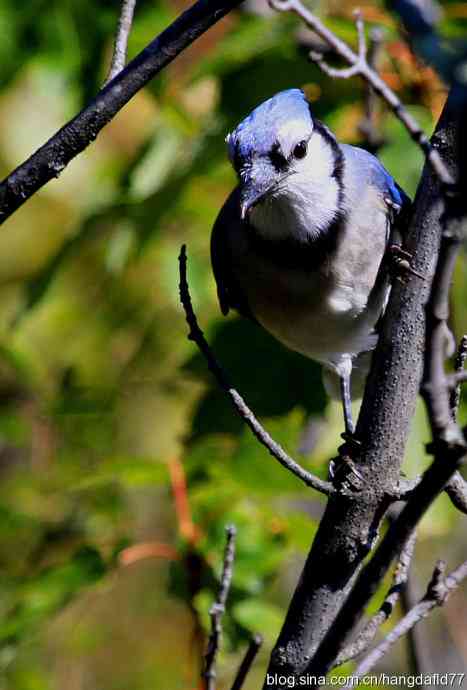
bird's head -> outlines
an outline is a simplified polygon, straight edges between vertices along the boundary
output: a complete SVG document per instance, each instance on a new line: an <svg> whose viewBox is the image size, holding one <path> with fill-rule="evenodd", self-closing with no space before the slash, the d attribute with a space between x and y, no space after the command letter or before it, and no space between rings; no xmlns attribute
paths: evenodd
<svg viewBox="0 0 467 690"><path fill-rule="evenodd" d="M336 157L342 157L333 135L320 123L314 119L304 93L298 89L291 89L279 93L257 107L227 137L229 157L239 179L241 212L242 220L247 218L256 225L260 225L273 212L276 218L291 213L300 215L311 206L315 206L315 217L320 221L320 206L323 213L323 227L333 216L337 210L339 191L336 176Z"/></svg>

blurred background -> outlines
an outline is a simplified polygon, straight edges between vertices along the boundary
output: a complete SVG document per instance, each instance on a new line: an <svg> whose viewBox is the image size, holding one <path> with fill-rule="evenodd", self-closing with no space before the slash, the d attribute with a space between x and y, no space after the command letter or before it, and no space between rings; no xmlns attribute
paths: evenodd
<svg viewBox="0 0 467 690"><path fill-rule="evenodd" d="M218 357L269 431L304 465L323 477L340 441L341 409L325 399L318 366L285 350L252 324L220 316L209 260L209 235L215 216L236 180L226 158L224 137L255 105L283 88L304 86L316 113L344 141L361 145L365 91L359 81L331 81L306 60L311 38L292 17L269 12L262 1L230 15L181 56L121 112L84 154L22 207L0 232L0 690L193 690L200 687L199 672L211 605L221 564L225 523L234 522L238 530L238 550L219 669L219 688L228 688L252 632L261 632L266 641L245 688L260 688L271 649L323 509L323 501L282 469L251 437L214 383L188 334L178 298L178 255L181 243L188 245L190 287L199 319ZM106 77L119 8L119 0L0 0L0 165L3 178L93 97ZM383 27L384 41L378 65L384 77L430 133L443 105L446 91L433 72L416 61L382 2L360 4L369 26ZM452 568L466 558L465 520L442 496L421 525L414 570L415 586L422 595L436 558L445 557ZM467 670L467 601L465 586L424 626L425 650L434 671ZM411 196L423 165L420 153L394 118L378 105L376 119L380 159ZM129 53L135 55L188 4L180 0L138 0ZM340 36L354 43L353 2L314 2L314 8ZM409 477L426 467L424 444L428 435L422 406L418 409L404 467ZM452 298L452 327L458 339L467 329L467 277L464 264L458 266ZM449 41L467 35L467 4L446 1L441 28ZM408 669L406 644L400 644L379 669L400 673Z"/></svg>

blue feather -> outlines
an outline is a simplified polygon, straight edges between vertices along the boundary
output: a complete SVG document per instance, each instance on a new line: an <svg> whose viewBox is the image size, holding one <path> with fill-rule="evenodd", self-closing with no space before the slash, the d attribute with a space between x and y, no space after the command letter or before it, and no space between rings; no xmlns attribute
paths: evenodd
<svg viewBox="0 0 467 690"><path fill-rule="evenodd" d="M237 155L243 160L248 159L254 151L256 155L265 155L270 151L276 140L277 133L280 128L292 120L303 120L308 127L311 120L310 108L304 93L299 89L290 89L281 92L264 102L252 111L227 138L229 155L232 161Z"/></svg>

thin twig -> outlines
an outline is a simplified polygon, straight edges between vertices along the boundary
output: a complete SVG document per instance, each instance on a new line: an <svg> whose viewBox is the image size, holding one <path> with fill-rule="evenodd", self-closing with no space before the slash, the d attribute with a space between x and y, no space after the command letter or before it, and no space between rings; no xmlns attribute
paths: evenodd
<svg viewBox="0 0 467 690"><path fill-rule="evenodd" d="M260 648L263 643L263 639L261 635L257 634L251 639L249 646L238 670L236 676L230 690L241 690L255 658Z"/></svg>
<svg viewBox="0 0 467 690"><path fill-rule="evenodd" d="M451 393L451 411L453 417L456 421L461 398L461 382L459 379L459 375L464 374L464 367L467 356L467 335L463 335L459 344L454 364L455 373L457 376L457 384Z"/></svg>
<svg viewBox="0 0 467 690"><path fill-rule="evenodd" d="M335 490L331 483L320 479L303 468L285 452L279 444L275 442L262 426L237 390L233 388L225 372L217 361L205 338L203 333L198 324L191 300L187 279L186 269L187 261L185 245L182 245L179 257L180 283L179 285L180 299L184 309L189 331L188 338L196 344L206 360L210 371L212 372L221 388L228 394L237 412L249 427L259 441L280 464L291 472L307 485L326 495L334 494Z"/></svg>
<svg viewBox="0 0 467 690"><path fill-rule="evenodd" d="M453 505L462 513L467 514L467 482L459 472L455 472L445 486L444 490L450 499ZM422 474L413 479L407 479L401 478L398 483L397 490L392 493L390 497L391 501L407 501L419 485L422 479Z"/></svg>
<svg viewBox="0 0 467 690"><path fill-rule="evenodd" d="M459 472L455 472L446 486L445 490L454 506L463 513L467 515L467 483L466 481Z"/></svg>
<svg viewBox="0 0 467 690"><path fill-rule="evenodd" d="M447 576L443 578L444 568L444 562L438 562L424 597L407 613L380 644L376 646L358 666L353 673L353 679L359 678L372 669L375 665L387 652L391 646L426 616L436 607L443 605L450 594L467 576L467 561L466 561ZM355 688L354 680L347 688Z"/></svg>
<svg viewBox="0 0 467 690"><path fill-rule="evenodd" d="M357 127L364 137L366 147L374 154L380 149L384 142L376 124L378 99L373 89L369 83L365 82L364 116ZM378 27L373 27L369 33L368 64L376 73L380 53L383 41L383 31Z"/></svg>
<svg viewBox="0 0 467 690"><path fill-rule="evenodd" d="M398 563L395 569L392 584L386 595L384 600L378 611L368 621L358 635L357 639L342 650L332 667L341 665L355 658L365 652L369 647L382 624L386 622L391 615L396 604L408 579L410 564L412 559L416 537L415 531L409 537L404 546L401 552Z"/></svg>
<svg viewBox="0 0 467 690"><path fill-rule="evenodd" d="M412 627L407 634L407 639L408 665L410 673L414 676L421 674L428 673L430 668L429 653L423 627ZM401 592L401 606L403 617L413 608L417 601L414 583L414 576L413 571L408 574L407 580ZM425 684L420 686L423 690Z"/></svg>
<svg viewBox="0 0 467 690"><path fill-rule="evenodd" d="M449 189L453 188L454 180L437 150L433 148L428 138L417 122L408 111L397 96L369 64L366 58L366 48L362 48L363 21L359 12L356 16L356 20L359 39L359 48L357 54L331 31L309 10L302 4L301 0L269 0L270 7L280 12L293 12L299 16L307 26L311 29L332 48L334 52L351 66L342 70L336 70L325 63L322 56L313 51L310 56L326 74L339 78L348 78L357 74L365 80L373 89L388 105L406 128L414 142L421 148L443 187Z"/></svg>
<svg viewBox="0 0 467 690"><path fill-rule="evenodd" d="M127 56L128 40L132 25L134 12L136 4L136 0L122 0L116 35L111 63L108 75L104 85L108 83L125 67Z"/></svg>
<svg viewBox="0 0 467 690"><path fill-rule="evenodd" d="M211 626L211 631L208 642L208 646L205 658L205 667L202 676L206 683L206 690L215 690L216 686L216 660L221 641L222 633L222 617L225 611L225 607L230 588L232 578L235 555L235 550L236 528L232 525L226 526L226 544L224 553L222 574L217 598L210 610Z"/></svg>

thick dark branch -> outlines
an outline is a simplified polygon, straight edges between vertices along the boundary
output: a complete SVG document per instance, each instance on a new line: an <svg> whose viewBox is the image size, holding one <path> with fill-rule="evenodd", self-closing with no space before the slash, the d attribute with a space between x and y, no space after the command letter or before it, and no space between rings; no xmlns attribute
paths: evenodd
<svg viewBox="0 0 467 690"><path fill-rule="evenodd" d="M444 490L449 497L454 506L463 513L467 515L467 483L459 472L455 472L445 486ZM398 500L407 501L413 493L414 489L421 483L422 477L421 475L413 479L405 479L401 478L395 491L391 496L394 501Z"/></svg>
<svg viewBox="0 0 467 690"><path fill-rule="evenodd" d="M428 138L415 119L407 110L397 96L381 78L368 62L364 45L363 24L360 14L357 14L357 27L359 39L359 48L357 54L330 30L310 11L302 4L301 0L268 0L272 8L278 11L290 11L298 15L304 22L313 31L332 48L334 52L349 64L349 68L338 70L327 65L324 61L322 55L312 52L310 56L327 75L337 78L347 78L358 75L385 101L405 127L416 144L421 148L432 167L438 179L444 187L449 188L453 185L454 180L438 152L430 143Z"/></svg>
<svg viewBox="0 0 467 690"><path fill-rule="evenodd" d="M362 572L356 587L352 590L362 563L375 541L379 523L399 482L401 464L420 382L425 342L425 309L437 260L442 230L441 217L445 210L445 196L440 193L440 185L430 166L426 166L414 203L414 211L407 234L406 248L413 256L414 269L426 276L426 281L411 280L394 284L366 387L356 431L361 451L351 458L363 479L359 490L353 494L331 496L294 595L282 630L271 657L268 674L289 674L299 678L304 672L324 676L348 641L375 590L421 516L457 467L458 461L443 463L441 458L428 470L403 510L404 518L396 521L387 532L370 563ZM457 173L459 129L462 121L449 100L432 141L454 179Z"/></svg>
<svg viewBox="0 0 467 690"><path fill-rule="evenodd" d="M232 685L231 690L241 690L255 658L263 642L261 635L257 634L251 640L249 646Z"/></svg>
<svg viewBox="0 0 467 690"><path fill-rule="evenodd" d="M401 596L404 588L408 580L410 565L413 554L416 536L414 532L409 538L404 546L400 555L398 563L394 572L393 582L379 610L368 621L358 635L357 639L346 647L343 650L338 656L333 666L338 666L355 658L365 652L370 646L381 625L387 621L391 615L397 602Z"/></svg>
<svg viewBox="0 0 467 690"><path fill-rule="evenodd" d="M363 570L349 596L325 637L310 665L309 673L320 675L328 671L350 632L354 629L362 612L375 592L396 554L410 533L459 467L467 449L464 437L451 415L450 398L450 389L444 368L447 340L447 320L449 313L449 292L456 259L466 222L467 210L460 198L442 197L443 210L440 220L442 233L440 249L426 312L426 325L424 371L421 389L427 410L433 439L428 449L434 456L434 460L398 517L388 531L376 550L372 559ZM451 114L456 124L456 135L460 138L464 112L456 106ZM460 146L454 150L458 173L460 176L463 163L462 150Z"/></svg>
<svg viewBox="0 0 467 690"><path fill-rule="evenodd" d="M136 0L122 0L116 35L111 63L108 76L105 83L110 82L125 66L127 56L128 40L132 25L134 12L136 4Z"/></svg>
<svg viewBox="0 0 467 690"><path fill-rule="evenodd" d="M199 0L181 15L140 53L108 84L100 91L95 100L62 128L27 160L8 176L0 185L0 224L4 221L39 189L53 178L58 176L73 158L85 149L97 136L100 131L123 107L134 95L186 48L229 12L240 4L242 0Z"/></svg>
<svg viewBox="0 0 467 690"><path fill-rule="evenodd" d="M438 562L425 595L400 621L380 644L376 646L358 666L353 673L353 677L360 677L372 669L379 660L385 655L392 645L409 631L432 611L435 607L442 606L451 592L467 577L467 561L444 578L444 563ZM354 683L347 688L355 688Z"/></svg>
<svg viewBox="0 0 467 690"><path fill-rule="evenodd" d="M192 305L186 274L186 248L183 244L179 257L180 279L180 299L184 309L189 330L188 338L196 344L206 360L210 371L212 372L221 388L228 394L237 412L249 427L259 441L280 464L294 474L306 485L326 495L330 495L336 491L331 483L322 480L304 469L285 452L279 444L275 442L259 422L236 389L231 384L225 372L221 367L214 356L199 326Z"/></svg>
<svg viewBox="0 0 467 690"><path fill-rule="evenodd" d="M222 631L222 617L225 611L225 607L231 583L235 556L235 547L236 529L232 524L226 528L226 543L223 562L223 567L218 595L215 602L210 609L211 627L211 633L209 637L207 651L205 657L205 668L202 675L206 683L206 690L216 690L216 660L221 641Z"/></svg>

